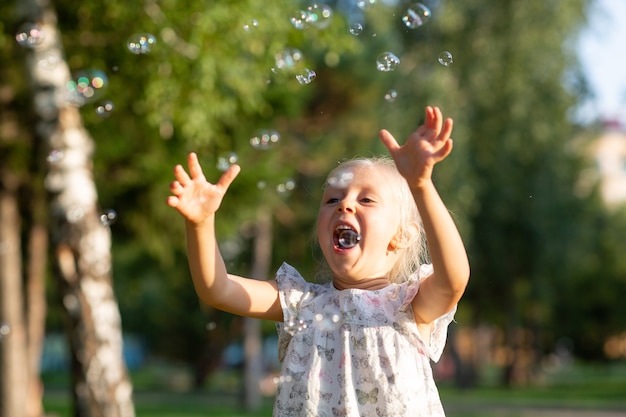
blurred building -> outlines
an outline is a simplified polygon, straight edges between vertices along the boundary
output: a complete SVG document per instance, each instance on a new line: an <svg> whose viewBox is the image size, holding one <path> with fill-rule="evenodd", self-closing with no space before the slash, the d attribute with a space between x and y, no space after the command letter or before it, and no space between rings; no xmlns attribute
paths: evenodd
<svg viewBox="0 0 626 417"><path fill-rule="evenodd" d="M626 202L626 126L622 125L619 121L606 121L604 132L592 145L591 150L595 158L597 170L597 174L599 177L601 194L607 206L614 207Z"/></svg>

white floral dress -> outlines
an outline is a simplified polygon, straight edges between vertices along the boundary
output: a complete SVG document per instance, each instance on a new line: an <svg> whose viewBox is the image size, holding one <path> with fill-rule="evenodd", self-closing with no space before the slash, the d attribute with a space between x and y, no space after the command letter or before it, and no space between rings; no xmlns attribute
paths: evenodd
<svg viewBox="0 0 626 417"><path fill-rule="evenodd" d="M279 339L279 358L283 364L273 413L274 417L394 417L445 416L433 377L430 362L439 360L445 344L448 324L452 321L456 308L435 321L429 343L425 343L418 331L410 303L418 292L420 277L428 276L432 270L431 265L423 265L413 279L401 284L393 284L375 291L353 289L337 290L331 283L321 284L308 283L291 265L283 264L276 275L285 322L277 324Z"/></svg>

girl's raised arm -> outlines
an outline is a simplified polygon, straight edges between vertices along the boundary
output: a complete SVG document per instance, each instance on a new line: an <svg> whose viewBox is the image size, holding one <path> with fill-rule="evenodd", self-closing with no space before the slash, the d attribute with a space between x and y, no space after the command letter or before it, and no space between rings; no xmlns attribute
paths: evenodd
<svg viewBox="0 0 626 417"><path fill-rule="evenodd" d="M215 237L215 215L229 187L240 171L239 166L233 165L224 173L215 185L206 180L196 154L191 152L188 157L189 175L180 164L175 167L174 172L176 180L171 183L170 188L172 195L168 197L167 204L176 209L185 218L187 242L188 260L194 286L197 293L201 300L212 307L238 315L278 321L283 321L282 309L280 305L276 283L272 281L264 281L246 278L228 274Z"/></svg>
<svg viewBox="0 0 626 417"><path fill-rule="evenodd" d="M404 145L400 146L394 137L386 130L380 131L380 138L391 154L399 171L407 181L411 190L423 223L434 272L422 282L420 289L413 302L413 308L418 324L430 323L453 308L464 293L469 277L469 263L464 245L454 222L438 193L432 181L432 172L435 164L446 158L452 150L451 134L453 125L452 119L444 120L439 108L428 106L426 110L425 122L414 132L409 137Z"/></svg>

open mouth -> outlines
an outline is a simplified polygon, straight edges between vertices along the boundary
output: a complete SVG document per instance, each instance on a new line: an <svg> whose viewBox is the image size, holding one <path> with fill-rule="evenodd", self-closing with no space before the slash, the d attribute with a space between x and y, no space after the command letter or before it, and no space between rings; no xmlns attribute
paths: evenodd
<svg viewBox="0 0 626 417"><path fill-rule="evenodd" d="M361 238L361 235L353 229L353 228L346 224L342 224L337 226L334 232L333 238L335 247L342 249L348 249L353 247L357 245Z"/></svg>

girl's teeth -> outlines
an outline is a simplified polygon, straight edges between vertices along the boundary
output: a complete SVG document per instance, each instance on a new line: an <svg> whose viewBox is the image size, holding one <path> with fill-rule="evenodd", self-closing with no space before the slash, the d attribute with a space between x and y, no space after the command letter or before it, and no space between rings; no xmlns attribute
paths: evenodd
<svg viewBox="0 0 626 417"><path fill-rule="evenodd" d="M341 248L346 249L354 247L360 240L361 238L360 234L350 229L348 229L339 231L338 240L338 246Z"/></svg>

